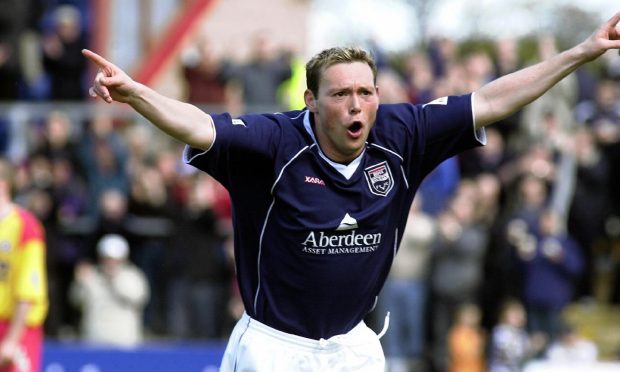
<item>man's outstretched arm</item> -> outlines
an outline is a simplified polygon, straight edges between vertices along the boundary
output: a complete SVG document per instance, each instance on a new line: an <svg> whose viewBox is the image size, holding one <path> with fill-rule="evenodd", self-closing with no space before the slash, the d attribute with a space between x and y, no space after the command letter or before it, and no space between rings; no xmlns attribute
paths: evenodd
<svg viewBox="0 0 620 372"><path fill-rule="evenodd" d="M99 55L89 50L83 50L83 55L97 65L99 69L89 93L94 97L99 97L108 103L115 101L129 104L135 110L164 132L174 138L195 148L207 149L211 146L214 136L213 122L211 116L192 105L163 96L152 89L131 79L124 71Z"/></svg>
<svg viewBox="0 0 620 372"><path fill-rule="evenodd" d="M582 65L597 58L609 49L620 49L620 31L617 27L620 20L620 12L618 12L587 39L574 47L547 60L499 78L483 86L475 92L474 107L477 128L491 124L509 115L535 100L561 80Z"/></svg>

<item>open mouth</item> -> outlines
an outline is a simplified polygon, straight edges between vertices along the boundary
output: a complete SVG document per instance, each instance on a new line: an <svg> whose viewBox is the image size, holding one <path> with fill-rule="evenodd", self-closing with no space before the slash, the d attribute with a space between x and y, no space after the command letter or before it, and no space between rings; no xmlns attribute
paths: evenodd
<svg viewBox="0 0 620 372"><path fill-rule="evenodd" d="M355 121L350 125L348 129L349 133L350 133L355 136L360 134L362 129L362 123L359 121Z"/></svg>

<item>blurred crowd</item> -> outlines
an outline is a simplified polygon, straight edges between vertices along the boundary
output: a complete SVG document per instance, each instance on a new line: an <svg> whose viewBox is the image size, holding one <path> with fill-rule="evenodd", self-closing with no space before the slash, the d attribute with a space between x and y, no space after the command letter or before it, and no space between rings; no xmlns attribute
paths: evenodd
<svg viewBox="0 0 620 372"><path fill-rule="evenodd" d="M487 145L444 162L423 183L413 206L400 250L375 312L391 311L392 323L383 341L391 370L514 371L531 357L597 358L595 346L577 339L573 325L566 322L563 313L572 302L585 301L620 304L620 193L620 123L620 73L616 55L577 71L531 105L487 129ZM38 215L47 230L50 310L46 325L48 338L89 338L86 322L97 309L95 274L115 275L108 265L129 264L131 286L144 279L144 289L131 299L113 293L108 300L121 307L134 302L141 330L147 336L181 340L224 340L242 309L234 282L229 200L226 191L206 174L197 172L180 162L183 145L167 139L136 118L119 118L103 110L79 120L61 110L54 110L21 123L8 116L0 117L0 153L18 165L15 199ZM84 101L87 67L79 51L88 44L88 30L83 26L88 15L78 2L31 2L48 5L30 8L20 1L2 1L23 12L0 14L0 101ZM524 40L505 39L458 42L440 37L407 52L388 55L375 43L367 43L378 61L381 102L425 103L442 96L469 93L491 80L558 53L557 41L548 35ZM293 51L277 48L266 32L249 37L252 53L245 61L234 61L214 54L207 37L199 37L179 55L179 75L186 87L186 101L235 114L251 111L301 109L305 82L303 62ZM143 336L121 340L103 340L120 344L141 342ZM585 345L582 353L565 349Z"/></svg>
<svg viewBox="0 0 620 372"><path fill-rule="evenodd" d="M593 68L579 70L529 106L487 129L487 145L444 162L423 183L414 203L399 254L379 301L380 310L392 312L392 324L384 342L391 371L421 370L480 371L518 371L530 359L561 355L566 359L583 357L595 361L598 354L593 343L585 343L587 352L556 353L562 342L577 344L575 326L566 321L565 312L571 303L593 301L614 305L620 303L620 199L617 194L620 147L620 79L613 54ZM382 102L424 103L439 97L470 92L491 80L558 53L557 40L547 34L528 40L498 40L458 44L448 39L432 40L427 48L396 56L387 56L377 78ZM524 59L519 51L529 43L532 52L530 59Z"/></svg>
<svg viewBox="0 0 620 372"><path fill-rule="evenodd" d="M83 87L87 65L81 55L81 51L87 44L89 35L87 25L89 20L88 1L34 0L1 0L0 5L7 10L0 15L0 101L23 100L37 101L44 100L65 101L80 100L85 97Z"/></svg>

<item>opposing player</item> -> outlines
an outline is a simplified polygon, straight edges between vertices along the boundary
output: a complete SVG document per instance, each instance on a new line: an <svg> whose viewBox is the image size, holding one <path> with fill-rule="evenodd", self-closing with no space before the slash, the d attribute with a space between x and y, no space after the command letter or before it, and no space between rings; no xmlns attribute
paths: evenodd
<svg viewBox="0 0 620 372"><path fill-rule="evenodd" d="M384 358L377 335L363 323L364 316L372 310L398 248L409 207L420 182L441 161L462 151L484 143L484 126L497 121L534 100L575 69L612 48L619 48L618 13L581 44L544 62L493 81L472 94L442 98L425 105L397 104L380 106L375 64L367 52L356 48L332 48L319 53L307 63L307 88L304 97L307 108L300 111L271 114L252 114L234 118L227 114L209 115L193 106L167 98L134 81L116 66L91 51L84 51L84 55L100 66L90 93L109 102L118 101L127 103L164 132L187 144L184 156L187 162L214 176L229 190L233 202L237 275L246 312L233 331L222 364L222 371L242 370L263 371L327 371L332 370L383 371Z"/></svg>
<svg viewBox="0 0 620 372"><path fill-rule="evenodd" d="M40 370L43 337L42 324L46 315L48 306L47 291L47 280L45 266L45 248L43 228L34 215L11 202L11 186L13 181L12 166L6 159L0 159L0 372L34 372Z"/></svg>

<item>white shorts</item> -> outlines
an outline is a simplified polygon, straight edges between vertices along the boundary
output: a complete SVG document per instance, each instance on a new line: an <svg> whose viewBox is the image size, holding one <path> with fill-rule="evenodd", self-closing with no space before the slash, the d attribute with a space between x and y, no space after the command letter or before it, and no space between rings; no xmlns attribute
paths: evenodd
<svg viewBox="0 0 620 372"><path fill-rule="evenodd" d="M288 372L315 371L352 371L383 372L385 367L385 359L378 335L363 322L359 324L346 334L334 336L328 339L315 340L290 334L277 330L255 320L244 313L234 328L230 338L222 362L220 372L273 372L284 371Z"/></svg>

